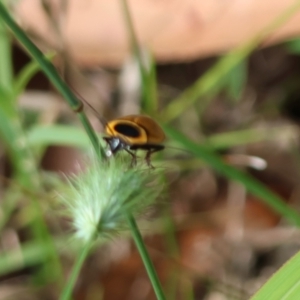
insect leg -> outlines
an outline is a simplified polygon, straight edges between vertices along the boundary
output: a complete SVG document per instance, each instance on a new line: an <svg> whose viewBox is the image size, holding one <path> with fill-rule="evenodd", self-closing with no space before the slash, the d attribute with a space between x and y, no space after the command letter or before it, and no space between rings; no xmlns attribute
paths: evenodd
<svg viewBox="0 0 300 300"><path fill-rule="evenodd" d="M125 148L123 149L132 156L131 166L130 164L131 168L132 167L136 166L137 162L137 158L136 154L130 151L129 149Z"/></svg>
<svg viewBox="0 0 300 300"><path fill-rule="evenodd" d="M151 163L151 155L156 152L160 151L165 148L164 147L163 145L156 145L155 147L148 149L148 151L146 153L145 160L147 164L149 167L154 169L153 165Z"/></svg>

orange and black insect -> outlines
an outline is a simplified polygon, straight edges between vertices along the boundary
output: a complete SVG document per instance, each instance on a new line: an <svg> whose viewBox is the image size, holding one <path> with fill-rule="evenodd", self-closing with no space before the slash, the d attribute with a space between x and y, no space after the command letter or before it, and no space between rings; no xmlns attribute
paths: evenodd
<svg viewBox="0 0 300 300"><path fill-rule="evenodd" d="M74 90L74 91L82 101L90 107L99 119L102 124L104 125L107 136L103 138L107 143L110 149L108 156L117 154L119 151L124 150L132 156L132 165L135 165L137 156L133 151L140 150L146 151L146 155L145 158L147 165L151 167L151 155L155 152L163 150L165 147L163 143L166 137L164 132L157 122L150 117L145 115L130 115L118 118L107 122L95 109L95 108L84 99Z"/></svg>
<svg viewBox="0 0 300 300"><path fill-rule="evenodd" d="M110 147L111 154L115 154L121 150L125 150L131 155L133 160L132 163L136 165L136 157L135 150L145 150L146 154L145 159L148 166L151 166L151 155L155 152L163 150L165 147L163 143L165 139L165 135L161 127L153 119L148 116L142 115L128 115L111 121L106 124L105 129L108 137L104 137L104 139Z"/></svg>

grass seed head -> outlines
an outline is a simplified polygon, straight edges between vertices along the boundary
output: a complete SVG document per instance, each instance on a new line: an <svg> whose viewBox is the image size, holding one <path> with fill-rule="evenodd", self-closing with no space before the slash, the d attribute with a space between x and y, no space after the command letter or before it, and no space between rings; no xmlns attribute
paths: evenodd
<svg viewBox="0 0 300 300"><path fill-rule="evenodd" d="M72 218L77 238L87 241L94 238L105 238L110 237L126 228L126 214L133 214L134 215L142 213L152 204L162 190L161 184L159 180L159 172L140 166L129 168L128 161L115 158L108 161L97 161L95 158L89 165L86 170L71 178L69 192L63 198L67 206L67 213Z"/></svg>

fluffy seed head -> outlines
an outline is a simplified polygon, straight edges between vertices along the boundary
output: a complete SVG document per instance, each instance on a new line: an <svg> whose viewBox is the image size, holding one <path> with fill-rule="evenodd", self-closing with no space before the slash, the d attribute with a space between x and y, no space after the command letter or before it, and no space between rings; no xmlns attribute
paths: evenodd
<svg viewBox="0 0 300 300"><path fill-rule="evenodd" d="M147 168L138 167L130 168L128 162L120 159L112 159L103 162L93 159L93 162L81 173L71 178L69 191L63 199L67 206L68 210L68 215L72 218L77 237L86 241L96 237L104 238L110 237L115 233L126 228L126 213L134 214L141 213L155 200L162 189L158 179L160 177L158 171L154 171Z"/></svg>

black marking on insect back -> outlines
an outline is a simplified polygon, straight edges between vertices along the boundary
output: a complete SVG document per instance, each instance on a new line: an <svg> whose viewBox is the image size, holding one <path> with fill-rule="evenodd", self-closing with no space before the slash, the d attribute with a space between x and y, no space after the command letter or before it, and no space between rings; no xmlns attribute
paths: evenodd
<svg viewBox="0 0 300 300"><path fill-rule="evenodd" d="M131 125L119 123L114 126L114 130L119 133L125 136L129 137L136 138L140 136L140 132L139 129Z"/></svg>

